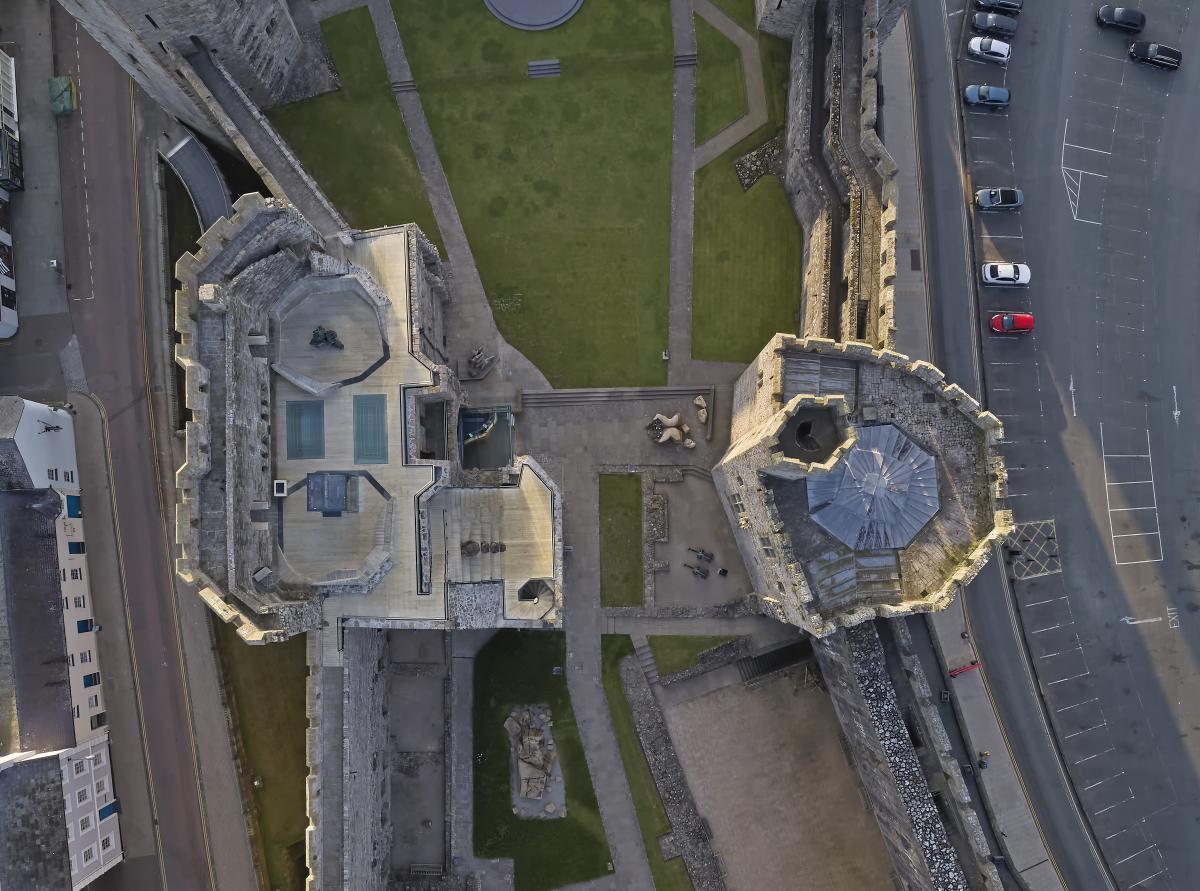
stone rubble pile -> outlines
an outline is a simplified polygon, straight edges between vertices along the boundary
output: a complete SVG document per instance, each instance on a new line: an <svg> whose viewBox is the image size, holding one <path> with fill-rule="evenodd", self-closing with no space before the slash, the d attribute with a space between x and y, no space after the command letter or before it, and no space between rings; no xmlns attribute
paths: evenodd
<svg viewBox="0 0 1200 891"><path fill-rule="evenodd" d="M522 798L540 800L546 792L547 785L552 781L553 768L557 755L548 731L551 721L549 708L516 710L505 719L504 726L517 757L517 768L520 785L519 794Z"/></svg>

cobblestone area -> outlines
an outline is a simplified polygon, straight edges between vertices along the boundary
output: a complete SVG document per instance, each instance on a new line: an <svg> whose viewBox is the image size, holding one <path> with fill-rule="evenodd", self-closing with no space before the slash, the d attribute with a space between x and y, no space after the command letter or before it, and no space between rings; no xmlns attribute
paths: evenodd
<svg viewBox="0 0 1200 891"><path fill-rule="evenodd" d="M695 891L723 891L726 887L723 867L707 835L670 737L663 715L644 675L633 657L625 657L620 667L622 685L632 710L641 746L673 830L663 850L678 851L686 866Z"/></svg>
<svg viewBox="0 0 1200 891"><path fill-rule="evenodd" d="M773 175L782 178L784 171L784 144L782 131L763 144L740 156L733 161L735 172L744 191L749 190L762 176Z"/></svg>

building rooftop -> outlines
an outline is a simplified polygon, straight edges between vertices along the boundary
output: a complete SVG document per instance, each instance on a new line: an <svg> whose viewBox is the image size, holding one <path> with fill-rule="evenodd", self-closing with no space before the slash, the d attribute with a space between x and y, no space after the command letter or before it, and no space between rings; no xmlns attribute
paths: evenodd
<svg viewBox="0 0 1200 891"><path fill-rule="evenodd" d="M64 633L55 522L62 509L61 497L51 489L0 491L0 620L0 691L11 690L10 702L1 704L4 714L15 716L15 727L0 721L0 753L18 750L50 751L75 746L75 739Z"/></svg>
<svg viewBox="0 0 1200 891"><path fill-rule="evenodd" d="M68 853L66 817L63 802L62 773L57 753L31 757L18 755L0 759L0 822L4 823L0 836L0 889L19 891L69 891L73 887Z"/></svg>
<svg viewBox="0 0 1200 891"><path fill-rule="evenodd" d="M861 428L854 444L829 474L811 476L808 480L808 498L813 519L834 537L855 550L905 548L938 510L937 471L934 458L918 446L893 424Z"/></svg>

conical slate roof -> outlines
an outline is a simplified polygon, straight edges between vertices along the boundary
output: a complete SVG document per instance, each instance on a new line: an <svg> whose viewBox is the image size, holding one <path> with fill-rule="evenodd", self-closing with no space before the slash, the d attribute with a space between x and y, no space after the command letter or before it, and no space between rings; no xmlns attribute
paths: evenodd
<svg viewBox="0 0 1200 891"><path fill-rule="evenodd" d="M934 458L914 443L893 424L859 428L857 441L829 474L808 477L807 486L810 514L814 520L839 540L856 550L901 549L907 546L938 510L937 470Z"/></svg>

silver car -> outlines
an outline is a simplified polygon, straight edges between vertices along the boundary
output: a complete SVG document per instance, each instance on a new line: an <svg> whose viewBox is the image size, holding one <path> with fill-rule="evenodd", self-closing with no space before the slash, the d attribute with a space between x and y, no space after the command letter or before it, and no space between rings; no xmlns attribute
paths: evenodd
<svg viewBox="0 0 1200 891"><path fill-rule="evenodd" d="M975 205L982 210L1013 210L1022 207L1024 202L1023 192L1019 189L1009 188L987 188L976 191L975 196Z"/></svg>
<svg viewBox="0 0 1200 891"><path fill-rule="evenodd" d="M968 51L971 56L980 60L1003 64L1008 64L1012 50L1008 43L991 37L973 37L968 44Z"/></svg>
<svg viewBox="0 0 1200 891"><path fill-rule="evenodd" d="M1018 263L987 263L982 265L981 272L982 281L985 285L1000 286L1028 286L1031 280L1031 271L1029 265Z"/></svg>

